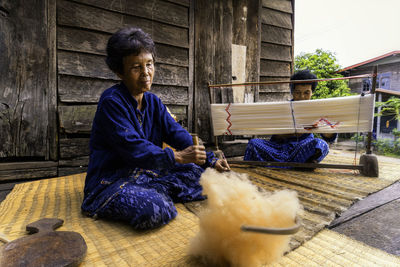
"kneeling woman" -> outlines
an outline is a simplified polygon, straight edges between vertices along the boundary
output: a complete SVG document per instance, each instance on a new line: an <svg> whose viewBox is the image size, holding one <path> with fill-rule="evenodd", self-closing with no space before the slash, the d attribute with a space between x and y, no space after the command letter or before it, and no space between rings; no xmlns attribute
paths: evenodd
<svg viewBox="0 0 400 267"><path fill-rule="evenodd" d="M204 169L211 166L220 171L230 170L226 161L216 159L212 153L206 153L204 146L194 145L190 134L173 119L160 99L149 91L151 87L155 70L154 64L155 46L149 35L136 28L127 28L119 31L110 37L107 46L107 66L121 78L122 82L104 91L99 101L92 128L90 144L90 160L86 179L82 209L89 216L108 218L127 221L136 229L151 229L167 223L178 214L173 202L185 202L203 199L199 178ZM178 150L176 152L169 148L162 149L163 141Z"/></svg>
<svg viewBox="0 0 400 267"><path fill-rule="evenodd" d="M250 140L245 151L244 160L257 161L289 162L310 163L316 163L322 161L330 151L327 142L333 142L336 138L338 134L321 134L323 139L317 138L311 133L293 135L289 134L281 135L273 135L270 140L258 139L254 139ZM317 82L301 83L291 84L291 92L293 96L293 101L310 100L314 89L316 88ZM296 72L291 78L291 80L303 80L316 79L317 77L307 70Z"/></svg>

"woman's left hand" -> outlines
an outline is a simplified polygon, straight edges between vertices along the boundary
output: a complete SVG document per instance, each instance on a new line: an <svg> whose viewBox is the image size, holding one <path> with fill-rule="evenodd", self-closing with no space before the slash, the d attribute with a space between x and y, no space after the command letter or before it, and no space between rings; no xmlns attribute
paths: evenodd
<svg viewBox="0 0 400 267"><path fill-rule="evenodd" d="M218 171L220 172L229 171L230 171L230 167L226 160L224 159L219 159L215 164L214 168Z"/></svg>

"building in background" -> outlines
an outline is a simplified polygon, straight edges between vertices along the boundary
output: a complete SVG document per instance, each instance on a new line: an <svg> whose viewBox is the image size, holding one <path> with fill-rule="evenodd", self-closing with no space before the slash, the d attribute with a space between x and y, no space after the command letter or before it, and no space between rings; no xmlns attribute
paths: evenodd
<svg viewBox="0 0 400 267"><path fill-rule="evenodd" d="M377 66L378 74L376 85L376 101L383 102L387 101L391 96L400 97L400 50L398 50L352 65L341 70L341 74L345 76L351 76L365 74L370 74L372 71L374 66ZM393 136L391 133L394 128L400 130L400 121L393 119L393 116L381 116L379 117L375 117L374 126L374 131L376 134L377 138L392 138ZM349 80L349 86L352 92L356 93L369 92L372 86L372 78L365 78L361 80L357 79Z"/></svg>

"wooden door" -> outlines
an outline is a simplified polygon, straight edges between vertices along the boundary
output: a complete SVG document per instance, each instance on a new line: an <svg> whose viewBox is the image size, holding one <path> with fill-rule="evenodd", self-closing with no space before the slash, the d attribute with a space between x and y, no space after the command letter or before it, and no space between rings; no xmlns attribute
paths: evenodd
<svg viewBox="0 0 400 267"><path fill-rule="evenodd" d="M51 118L55 118L54 90L54 80L52 75L54 72L52 56L53 47L52 26L51 16L54 5L52 0L7 0L0 3L0 52L1 56L0 65L0 160L11 160L20 158L29 159L47 159L55 157L55 121Z"/></svg>

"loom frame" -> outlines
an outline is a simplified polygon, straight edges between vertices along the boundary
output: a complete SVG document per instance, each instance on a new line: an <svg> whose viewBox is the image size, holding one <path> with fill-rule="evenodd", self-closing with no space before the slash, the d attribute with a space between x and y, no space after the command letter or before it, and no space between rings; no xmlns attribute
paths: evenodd
<svg viewBox="0 0 400 267"><path fill-rule="evenodd" d="M371 146L372 142L372 131L369 131L367 137L366 154L361 155L359 163L354 165L342 164L305 163L287 162L256 161L232 160L227 160L229 164L265 167L290 167L311 169L320 168L343 169L359 170L361 174L370 177L379 177L379 168L377 158L372 152ZM375 94L377 73L377 66L374 66L372 74L361 75L346 77L323 79L302 80L286 81L259 82L255 82L232 84L208 84L210 104L213 104L212 91L215 88L240 86L276 84L295 83L300 83L320 81L354 79L368 77L372 77L372 87L369 94ZM217 156L223 157L223 153L219 150L218 143L218 136L215 136L213 129L214 140L216 148Z"/></svg>

